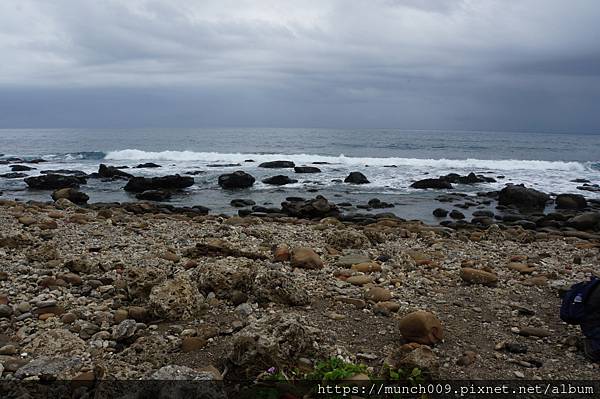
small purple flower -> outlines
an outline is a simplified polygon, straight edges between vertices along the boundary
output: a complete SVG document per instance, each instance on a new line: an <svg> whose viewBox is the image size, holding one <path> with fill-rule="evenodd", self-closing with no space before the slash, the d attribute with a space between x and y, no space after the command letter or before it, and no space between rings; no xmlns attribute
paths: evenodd
<svg viewBox="0 0 600 399"><path fill-rule="evenodd" d="M275 367L271 367L266 371L270 374L274 374L276 372L276 368Z"/></svg>

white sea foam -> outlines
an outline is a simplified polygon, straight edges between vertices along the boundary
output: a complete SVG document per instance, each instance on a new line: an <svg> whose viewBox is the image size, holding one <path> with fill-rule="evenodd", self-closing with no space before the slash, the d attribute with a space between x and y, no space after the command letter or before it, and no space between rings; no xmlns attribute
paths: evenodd
<svg viewBox="0 0 600 399"><path fill-rule="evenodd" d="M299 165L315 162L327 162L333 164L352 166L385 166L389 165L446 169L464 169L471 168L479 170L535 170L546 171L550 170L580 172L587 170L586 164L578 162L548 161L536 160L496 160L474 159L437 159L361 157L331 156L312 154L267 154L245 153L228 153L181 151L172 151L150 152L132 149L107 152L105 160L136 161L150 161L208 162L240 163L247 159L251 159L257 162L262 162L276 160L290 160Z"/></svg>

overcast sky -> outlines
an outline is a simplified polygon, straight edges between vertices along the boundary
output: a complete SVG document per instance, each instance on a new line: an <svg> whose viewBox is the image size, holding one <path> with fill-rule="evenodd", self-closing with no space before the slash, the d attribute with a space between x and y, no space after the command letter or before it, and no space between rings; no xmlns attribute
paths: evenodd
<svg viewBox="0 0 600 399"><path fill-rule="evenodd" d="M309 127L393 127L409 129L435 129L600 132L600 1L594 0L170 0L1 0L0 5L0 127L147 127L254 126Z"/></svg>

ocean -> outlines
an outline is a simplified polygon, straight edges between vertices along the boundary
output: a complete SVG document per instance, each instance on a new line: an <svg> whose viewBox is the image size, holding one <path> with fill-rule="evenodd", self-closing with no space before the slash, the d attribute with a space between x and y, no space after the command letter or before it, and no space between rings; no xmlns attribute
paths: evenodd
<svg viewBox="0 0 600 399"><path fill-rule="evenodd" d="M454 173L464 175L472 172L495 178L498 182L469 185L457 185L453 191L475 195L479 192L501 189L506 183L521 183L548 193L578 193L590 198L600 198L600 193L578 190L574 179L587 179L593 184L600 184L600 135L488 132L436 131L411 131L392 129L281 129L277 128L177 129L0 129L0 160L15 157L24 159L43 158L48 162L31 165L37 169L25 173L33 177L43 170L72 169L88 173L97 172L99 163L133 167L140 163L151 162L160 164L161 168L128 170L132 175L155 176L198 171L194 186L173 196L169 203L178 206L204 205L217 213L236 213L229 203L234 198L252 199L259 205L278 205L288 196L313 197L320 194L335 202L365 203L373 197L395 204L395 208L384 209L405 218L436 222L430 212L440 204L434 200L443 190L419 190L408 187L414 180ZM134 196L122 190L125 182L90 179L81 189L90 196L90 202L136 201ZM45 201L51 200L49 192L28 189L23 179L0 178L2 198ZM236 191L222 190L217 183L218 175L244 169L258 180L251 189ZM266 169L257 167L259 163L274 160L289 160L300 166L318 162L321 174L296 174L290 169ZM261 180L280 173L296 179L298 183L279 187L266 185ZM341 182L351 171L360 171L369 178L370 184L354 185ZM0 165L0 175L11 171L8 165Z"/></svg>

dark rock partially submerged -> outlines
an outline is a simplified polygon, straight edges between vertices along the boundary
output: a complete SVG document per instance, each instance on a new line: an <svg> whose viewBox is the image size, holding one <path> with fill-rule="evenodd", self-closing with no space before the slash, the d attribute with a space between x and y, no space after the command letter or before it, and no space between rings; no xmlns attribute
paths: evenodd
<svg viewBox="0 0 600 399"><path fill-rule="evenodd" d="M330 202L324 197L319 195L315 199L294 201L286 201L282 202L282 212L290 216L309 219L318 218L331 217L329 216L335 217L339 216L339 211L336 205Z"/></svg>
<svg viewBox="0 0 600 399"><path fill-rule="evenodd" d="M237 171L232 173L219 176L218 181L219 186L226 189L235 189L248 188L252 186L255 182L255 178L249 174L245 172L241 171Z"/></svg>
<svg viewBox="0 0 600 399"><path fill-rule="evenodd" d="M453 188L452 184L448 181L440 178L426 178L428 179L423 179L415 182L410 185L410 187L420 189L451 189Z"/></svg>
<svg viewBox="0 0 600 399"><path fill-rule="evenodd" d="M98 177L103 178L124 178L128 179L133 177L133 175L122 171L116 167L112 166L108 166L104 164L99 164Z"/></svg>
<svg viewBox="0 0 600 399"><path fill-rule="evenodd" d="M508 185L499 192L498 202L500 205L513 206L521 210L544 210L546 203L549 199L549 195L531 188L527 188L523 185Z"/></svg>
<svg viewBox="0 0 600 399"><path fill-rule="evenodd" d="M263 180L262 181L263 183L271 185L283 185L297 183L298 181L299 180L292 179L287 176L283 175L275 175L277 176L270 177Z"/></svg>
<svg viewBox="0 0 600 399"><path fill-rule="evenodd" d="M0 174L0 177L9 179L13 179L26 177L29 176L25 173L19 172L8 172L10 173Z"/></svg>
<svg viewBox="0 0 600 399"><path fill-rule="evenodd" d="M57 201L60 199L67 199L72 202L76 204L85 204L89 199L88 195L73 188L64 188L56 190L52 193L52 200Z"/></svg>
<svg viewBox="0 0 600 399"><path fill-rule="evenodd" d="M23 165L11 165L10 167L13 172L17 172L30 171L35 169L35 168Z"/></svg>
<svg viewBox="0 0 600 399"><path fill-rule="evenodd" d="M147 163L139 164L134 168L159 168L162 166L155 163L149 162Z"/></svg>
<svg viewBox="0 0 600 399"><path fill-rule="evenodd" d="M366 184L370 183L366 176L360 172L354 171L356 172L352 172L345 178L344 182L354 184Z"/></svg>
<svg viewBox="0 0 600 399"><path fill-rule="evenodd" d="M318 167L304 166L296 166L295 168L294 166L295 173L321 173L321 169L317 168Z"/></svg>
<svg viewBox="0 0 600 399"><path fill-rule="evenodd" d="M275 161L264 162L260 164L259 163L259 167L264 168L294 168L295 166L294 162L290 161L279 160Z"/></svg>
<svg viewBox="0 0 600 399"><path fill-rule="evenodd" d="M158 201L165 201L171 198L171 192L163 190L148 190L140 193L136 194L136 198L141 200Z"/></svg>
<svg viewBox="0 0 600 399"><path fill-rule="evenodd" d="M47 174L45 175L30 177L26 178L25 181L29 187L35 189L39 189L54 190L64 188L77 188L82 184L86 184L87 180L83 177L73 176L69 176L54 174Z"/></svg>
<svg viewBox="0 0 600 399"><path fill-rule="evenodd" d="M170 175L159 177L148 178L142 177L132 177L124 187L125 191L141 193L145 191L165 189L169 190L186 188L192 186L194 183L194 178L187 176L181 176L177 174L175 175Z"/></svg>
<svg viewBox="0 0 600 399"><path fill-rule="evenodd" d="M587 206L587 202L584 196L579 194L559 194L555 200L556 208L561 209L577 209L575 210L583 209Z"/></svg>

